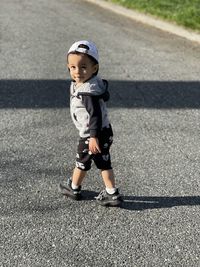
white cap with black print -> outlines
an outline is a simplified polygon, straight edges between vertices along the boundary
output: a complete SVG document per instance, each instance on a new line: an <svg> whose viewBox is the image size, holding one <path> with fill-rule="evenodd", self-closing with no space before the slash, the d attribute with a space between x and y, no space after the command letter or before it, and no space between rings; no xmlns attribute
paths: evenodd
<svg viewBox="0 0 200 267"><path fill-rule="evenodd" d="M73 44L72 45L69 50L68 53L69 54L73 52L78 52L83 53L89 55L94 58L98 63L99 59L98 52L96 45L93 42L85 40L81 40L83 41L78 41Z"/></svg>

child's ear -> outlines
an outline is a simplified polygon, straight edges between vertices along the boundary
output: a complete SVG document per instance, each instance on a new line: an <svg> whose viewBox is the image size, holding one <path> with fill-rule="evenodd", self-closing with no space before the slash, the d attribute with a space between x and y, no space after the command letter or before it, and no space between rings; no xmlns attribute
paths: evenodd
<svg viewBox="0 0 200 267"><path fill-rule="evenodd" d="M97 64L95 65L94 66L93 73L96 73L98 71L99 65Z"/></svg>

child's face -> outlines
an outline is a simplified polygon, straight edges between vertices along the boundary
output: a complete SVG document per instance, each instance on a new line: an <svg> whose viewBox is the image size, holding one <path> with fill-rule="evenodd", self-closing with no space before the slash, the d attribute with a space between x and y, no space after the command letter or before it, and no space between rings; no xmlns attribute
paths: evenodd
<svg viewBox="0 0 200 267"><path fill-rule="evenodd" d="M71 77L76 83L76 85L79 85L83 83L92 77L92 75L96 72L98 68L98 64L94 64L90 58L87 55L83 54L69 54L68 57L68 62L67 66L70 72Z"/></svg>

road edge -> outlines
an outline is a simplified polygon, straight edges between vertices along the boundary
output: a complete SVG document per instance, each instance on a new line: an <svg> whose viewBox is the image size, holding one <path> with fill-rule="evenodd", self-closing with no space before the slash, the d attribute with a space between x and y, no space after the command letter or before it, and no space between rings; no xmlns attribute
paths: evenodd
<svg viewBox="0 0 200 267"><path fill-rule="evenodd" d="M171 23L163 21L154 17L132 10L126 8L113 3L102 0L86 0L84 1L89 2L98 5L103 8L106 9L110 10L118 14L123 15L141 23L146 24L164 31L178 36L197 43L200 44L200 34L197 33L191 30L188 30L180 26L175 25Z"/></svg>

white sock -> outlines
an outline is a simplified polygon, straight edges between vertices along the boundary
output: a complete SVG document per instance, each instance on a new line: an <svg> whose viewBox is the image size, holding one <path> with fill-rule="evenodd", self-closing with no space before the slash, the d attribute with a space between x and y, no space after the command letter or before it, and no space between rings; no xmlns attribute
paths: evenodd
<svg viewBox="0 0 200 267"><path fill-rule="evenodd" d="M71 186L73 190L75 190L79 188L79 186L74 184L73 181L71 185Z"/></svg>
<svg viewBox="0 0 200 267"><path fill-rule="evenodd" d="M114 194L116 192L116 188L107 188L106 186L106 192L109 194Z"/></svg>

